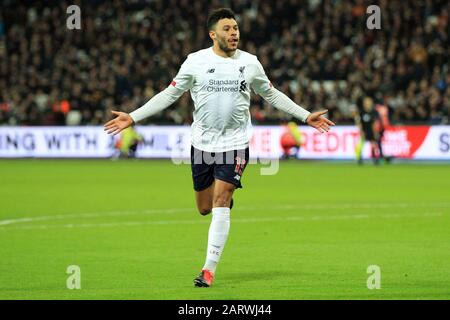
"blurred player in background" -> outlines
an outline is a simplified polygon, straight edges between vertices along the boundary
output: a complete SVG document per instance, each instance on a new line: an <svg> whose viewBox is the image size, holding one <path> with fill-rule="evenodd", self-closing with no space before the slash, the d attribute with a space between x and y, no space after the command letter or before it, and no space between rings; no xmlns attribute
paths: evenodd
<svg viewBox="0 0 450 320"><path fill-rule="evenodd" d="M283 152L281 159L288 159L291 157L296 157L301 147L302 139L301 133L296 123L292 121L285 125L285 130L281 137L280 142Z"/></svg>
<svg viewBox="0 0 450 320"><path fill-rule="evenodd" d="M115 146L116 150L118 150L118 158L135 158L138 145L144 138L137 132L132 125L121 132L121 137L116 141Z"/></svg>
<svg viewBox="0 0 450 320"><path fill-rule="evenodd" d="M356 114L355 121L360 131L360 141L356 147L356 157L359 165L363 164L363 157L362 155L364 146L366 142L370 142L371 153L371 157L375 165L378 165L381 158L384 158L381 141L384 130L384 126L379 114L375 108L373 99L370 96L360 97L357 104L359 112Z"/></svg>
<svg viewBox="0 0 450 320"><path fill-rule="evenodd" d="M190 54L169 86L152 98L140 108L129 114L122 112L112 111L116 118L104 124L108 134L117 134L135 123L155 114L168 107L189 90L194 103L193 121L192 126L191 167L197 207L201 215L206 215L212 212L212 221L209 229L206 261L199 276L194 279L194 285L200 287L208 287L212 285L216 269L228 236L230 225L230 210L232 206L232 196L236 188L241 188L241 177L249 159L250 95L252 90L277 108L286 112L322 132L327 132L334 123L323 116L328 110L311 113L295 103L272 85L257 57L244 51L237 49L240 37L239 29L233 12L229 9L219 9L212 12L207 21L207 26L213 46Z"/></svg>
<svg viewBox="0 0 450 320"><path fill-rule="evenodd" d="M378 103L374 105L377 112L379 116L379 118L375 125L375 129L378 133L379 132L377 141L378 147L380 151L382 157L386 163L390 163L392 159L392 156L388 156L383 150L382 142L385 130L389 129L391 126L389 118L389 107L382 103Z"/></svg>

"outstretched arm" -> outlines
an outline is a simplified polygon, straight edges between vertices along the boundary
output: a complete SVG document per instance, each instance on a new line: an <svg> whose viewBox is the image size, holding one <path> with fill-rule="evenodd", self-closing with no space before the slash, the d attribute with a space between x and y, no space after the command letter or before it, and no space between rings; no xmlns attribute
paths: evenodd
<svg viewBox="0 0 450 320"><path fill-rule="evenodd" d="M283 93L272 86L267 90L260 93L263 98L275 107L289 114L306 123L321 132L328 132L331 126L335 125L333 122L323 117L321 117L329 111L325 110L311 113L294 102L287 96Z"/></svg>
<svg viewBox="0 0 450 320"><path fill-rule="evenodd" d="M114 111L111 113L117 117L112 120L111 120L104 125L104 130L108 133L106 134L111 134L115 135L119 133L123 130L134 124L134 122L130 115L124 112Z"/></svg>
<svg viewBox="0 0 450 320"><path fill-rule="evenodd" d="M104 125L104 130L109 134L115 135L119 133L123 130L132 125L165 109L175 102L184 92L192 88L194 78L193 71L192 60L189 56L182 65L177 75L168 87L153 97L141 107L129 114L123 112L113 111L112 112L116 117Z"/></svg>
<svg viewBox="0 0 450 320"><path fill-rule="evenodd" d="M112 120L108 122L104 125L104 130L109 134L115 135L121 132L121 131L134 124L163 110L168 107L178 99L185 91L178 89L173 85L171 85L156 95L152 98L145 104L141 107L137 109L129 114L123 112L113 111L111 112L117 117Z"/></svg>
<svg viewBox="0 0 450 320"><path fill-rule="evenodd" d="M252 86L255 92L261 96L273 106L285 112L306 123L321 132L328 132L331 126L335 125L333 122L321 116L327 113L327 110L311 113L294 102L285 94L273 87L272 83L268 79L260 62L256 60L254 64L250 66L250 71L253 76L252 79Z"/></svg>
<svg viewBox="0 0 450 320"><path fill-rule="evenodd" d="M330 126L334 126L336 124L335 123L326 118L322 117L322 115L324 115L329 111L327 110L324 110L320 111L311 113L309 117L307 118L306 123L310 126L316 129L321 132L327 132L330 130Z"/></svg>

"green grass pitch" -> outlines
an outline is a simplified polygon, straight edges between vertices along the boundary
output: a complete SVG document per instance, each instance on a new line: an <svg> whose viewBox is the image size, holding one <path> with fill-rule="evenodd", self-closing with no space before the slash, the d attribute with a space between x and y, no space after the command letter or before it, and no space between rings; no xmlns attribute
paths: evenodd
<svg viewBox="0 0 450 320"><path fill-rule="evenodd" d="M450 166L446 164L395 164L377 167L370 165L361 167L348 163L306 162L296 161L282 162L278 174L270 176L260 175L260 165L249 165L243 177L244 189L235 192L235 207L232 211L230 235L218 268L214 286L210 288L194 288L192 282L204 263L210 216L204 217L196 213L189 165L175 165L168 161L51 160L0 160L0 299L450 299ZM66 288L67 268L72 264L81 268L81 290L70 290ZM367 284L369 265L378 265L381 271L381 289L368 290Z"/></svg>

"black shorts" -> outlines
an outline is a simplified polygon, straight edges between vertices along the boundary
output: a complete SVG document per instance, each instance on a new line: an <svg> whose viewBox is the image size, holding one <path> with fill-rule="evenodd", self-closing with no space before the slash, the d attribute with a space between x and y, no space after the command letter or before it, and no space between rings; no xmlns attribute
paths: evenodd
<svg viewBox="0 0 450 320"><path fill-rule="evenodd" d="M236 188L242 188L241 179L244 170L249 160L249 148L224 152L216 152L214 153L202 151L191 146L191 164L193 183L195 191L201 191L206 189L212 185L215 179L221 180L232 184L236 186Z"/></svg>
<svg viewBox="0 0 450 320"><path fill-rule="evenodd" d="M376 141L375 136L373 130L364 130L364 136L366 141Z"/></svg>

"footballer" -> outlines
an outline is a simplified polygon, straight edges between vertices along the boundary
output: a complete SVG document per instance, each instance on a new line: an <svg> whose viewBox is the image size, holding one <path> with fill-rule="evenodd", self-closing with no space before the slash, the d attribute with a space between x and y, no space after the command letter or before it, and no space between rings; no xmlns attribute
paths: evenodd
<svg viewBox="0 0 450 320"><path fill-rule="evenodd" d="M240 34L234 13L230 9L223 8L212 11L207 20L208 33L213 43L211 47L189 54L176 76L168 87L153 97L141 107L128 114L123 112L113 111L115 118L104 125L107 134L116 134L142 120L153 115L170 106L185 92L189 89L194 104L191 145L191 168L197 208L201 215L213 214L209 228L207 249L205 262L200 274L193 280L196 287L211 287L216 273L216 269L228 237L230 226L230 211L233 205L233 192L238 188L242 188L241 179L249 159L250 97L252 90L272 105L322 132L327 132L334 123L323 117L327 110L311 113L295 103L288 97L273 86L256 56L238 49Z"/></svg>

